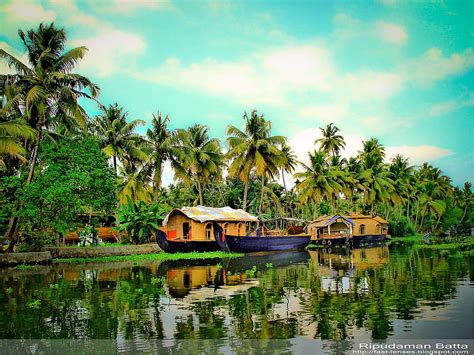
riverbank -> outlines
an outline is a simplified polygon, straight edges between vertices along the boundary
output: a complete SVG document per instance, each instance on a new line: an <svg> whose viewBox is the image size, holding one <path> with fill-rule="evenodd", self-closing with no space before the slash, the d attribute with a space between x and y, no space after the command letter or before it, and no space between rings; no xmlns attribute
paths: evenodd
<svg viewBox="0 0 474 355"><path fill-rule="evenodd" d="M156 261L177 260L181 259L186 260L228 258L244 255L234 253L230 254L222 252L195 253L179 253L171 254L163 252L156 244L146 244L144 245L133 245L93 247L50 247L43 251L39 252L9 253L0 254L0 267L27 267L30 265L39 265L65 263L73 264L78 263L101 263L125 261L137 262L140 261Z"/></svg>
<svg viewBox="0 0 474 355"><path fill-rule="evenodd" d="M53 259L53 263L57 264L62 263L74 264L77 263L89 263L87 262L102 263L124 261L160 261L183 260L219 259L228 258L233 258L242 256L245 254L236 253L214 252L201 252L179 253L169 253L162 252L158 253L137 255L115 256L108 256L88 258L73 258Z"/></svg>

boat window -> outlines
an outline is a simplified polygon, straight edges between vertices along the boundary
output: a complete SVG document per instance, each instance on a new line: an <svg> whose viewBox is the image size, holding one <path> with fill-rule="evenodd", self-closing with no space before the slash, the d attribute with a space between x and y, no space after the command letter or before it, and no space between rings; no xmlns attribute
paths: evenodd
<svg viewBox="0 0 474 355"><path fill-rule="evenodd" d="M226 235L227 234L228 228L228 223L225 223L222 225L223 231Z"/></svg>
<svg viewBox="0 0 474 355"><path fill-rule="evenodd" d="M237 235L239 236L243 234L243 229L244 231L243 227L244 229L243 223L238 223Z"/></svg>
<svg viewBox="0 0 474 355"><path fill-rule="evenodd" d="M376 225L377 231L377 233L380 234L381 232L381 225L379 224Z"/></svg>
<svg viewBox="0 0 474 355"><path fill-rule="evenodd" d="M206 240L211 240L212 234L212 225L213 224L210 223L206 224L205 232Z"/></svg>
<svg viewBox="0 0 474 355"><path fill-rule="evenodd" d="M360 234L365 234L365 224L361 224L360 227Z"/></svg>

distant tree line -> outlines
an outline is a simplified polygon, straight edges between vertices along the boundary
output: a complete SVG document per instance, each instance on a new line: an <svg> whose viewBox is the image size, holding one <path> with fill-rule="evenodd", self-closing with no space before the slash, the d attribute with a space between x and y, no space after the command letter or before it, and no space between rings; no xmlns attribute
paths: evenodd
<svg viewBox="0 0 474 355"><path fill-rule="evenodd" d="M423 231L470 233L473 215L472 185L468 181L459 189L441 170L426 163L416 166L410 165L407 158L398 155L387 163L383 145L374 137L363 142L363 148L356 156L345 159L341 155L346 143L338 128L332 123L321 129L322 137L314 142L314 148L308 154L308 165L299 162L284 136L272 135L271 121L255 110L243 114L244 130L229 125L225 142L209 136L209 127L197 124L185 129L170 129L170 117L158 112L151 117L151 126L143 136L136 129L146 123L141 120L129 120L127 111L116 103L105 107L97 100L100 89L87 78L74 72L74 67L88 51L84 46L66 50L66 32L52 24L41 24L38 28L18 33L27 51L27 65L0 48L0 56L15 73L0 75L0 208L1 232L9 243L10 251L19 240L47 239L46 235L57 241L72 227L77 213L92 211L112 214L120 212L122 206L142 201L139 211L145 210L143 202L153 211L158 204L160 212L185 205L229 206L246 210L264 217L293 216L310 220L322 214L356 211L381 215L392 222L391 229L402 234ZM79 99L96 101L101 112L95 117L88 116ZM169 186L162 185L165 163L171 164L175 182ZM284 173L293 174L296 184L289 190L284 179Z"/></svg>

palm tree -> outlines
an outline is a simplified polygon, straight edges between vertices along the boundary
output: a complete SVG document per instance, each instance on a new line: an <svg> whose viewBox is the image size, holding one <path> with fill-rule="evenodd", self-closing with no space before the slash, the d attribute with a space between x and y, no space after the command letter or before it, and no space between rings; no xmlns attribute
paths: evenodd
<svg viewBox="0 0 474 355"><path fill-rule="evenodd" d="M171 132L168 128L168 125L170 120L168 114L164 119L159 111L156 115L153 115L152 123L152 128L147 130L146 137L151 149L151 153L149 156L147 164L152 166L153 174L152 180L153 182L153 189L154 199L157 200L159 191L161 186L162 176L164 163L167 161L175 161L179 158L179 153L175 143L176 139L176 135Z"/></svg>
<svg viewBox="0 0 474 355"><path fill-rule="evenodd" d="M178 144L177 148L182 151L178 160L172 161L172 166L178 179L190 184L193 179L196 184L198 191L199 203L204 206L203 191L206 184L213 178L219 178L223 164L223 156L221 150L219 139L211 139L208 134L209 128L206 126L196 124L185 130L181 129L177 130L177 138Z"/></svg>
<svg viewBox="0 0 474 355"><path fill-rule="evenodd" d="M328 156L325 152L316 150L312 153L308 153L309 161L310 161L309 165L303 164L304 172L295 173L294 176L298 181L295 186L295 189L299 194L302 203L312 202L313 203L318 203L324 200L329 202L337 192L342 192L344 186L340 183L342 171L331 166L327 160Z"/></svg>
<svg viewBox="0 0 474 355"><path fill-rule="evenodd" d="M369 140L363 142L363 151L359 153L359 159L361 163L361 170L356 178L363 187L364 185L364 200L367 206L370 206L370 213L373 214L375 205L379 203L383 203L388 201L392 198L394 190L392 179L387 167L384 163L385 151L384 147L380 144L376 138L372 138Z"/></svg>
<svg viewBox="0 0 474 355"><path fill-rule="evenodd" d="M299 162L296 155L289 145L285 143L284 143L281 148L281 152L283 156L284 160L284 162L281 168L281 172L284 190L287 191L284 173L292 173L295 169Z"/></svg>
<svg viewBox="0 0 474 355"><path fill-rule="evenodd" d="M392 200L393 204L400 206L401 205L405 205L407 211L407 215L409 215L410 201L411 194L413 190L413 175L414 167L409 165L408 160L398 153L392 160L389 166L390 177L393 182L394 192L392 196Z"/></svg>
<svg viewBox="0 0 474 355"><path fill-rule="evenodd" d="M285 165L285 158L278 146L282 146L285 142L284 136L271 136L271 122L264 119L263 115L258 115L257 111L253 110L249 117L246 112L244 113L245 127L243 131L231 125L227 129L227 142L229 149L227 157L231 162L228 173L232 176L238 176L244 185L243 209L246 210L247 206L247 198L250 173L255 169L257 176L261 177L262 185L261 196L259 210L261 211L262 205L264 181L266 176L272 177L278 174L278 169Z"/></svg>
<svg viewBox="0 0 474 355"><path fill-rule="evenodd" d="M343 136L339 134L340 130L333 123L329 123L325 128L320 128L322 133L323 137L316 140L315 144L320 143L320 149L324 151L327 155L337 155L345 146L345 142Z"/></svg>
<svg viewBox="0 0 474 355"><path fill-rule="evenodd" d="M121 162L123 166L128 165L133 165L135 160L144 161L149 157L143 150L144 141L142 136L136 133L135 130L138 126L146 123L142 120L134 120L127 122L127 113L116 103L107 107L101 107L102 114L95 117L92 126L93 133L99 137L103 143L103 150L107 156L111 157L113 161L113 166L117 177L118 175L118 163Z"/></svg>
<svg viewBox="0 0 474 355"><path fill-rule="evenodd" d="M19 60L0 48L0 55L16 73L11 75L2 75L2 82L4 86L15 85L17 93L8 103L7 108L13 110L13 106L22 107L28 123L37 132L30 156L28 176L25 184L30 184L33 179L39 147L43 134L43 130L60 122L68 126L86 126L87 115L78 102L78 98L86 98L95 99L99 93L99 88L88 79L78 74L72 73L73 68L88 50L84 47L74 48L64 53L66 41L66 34L64 30L56 28L54 24L46 25L40 24L37 30L29 30L26 34L20 30L19 35L27 49L27 53L30 66L26 65ZM87 88L89 93L84 92Z"/></svg>
<svg viewBox="0 0 474 355"><path fill-rule="evenodd" d="M19 35L27 50L29 66L0 48L0 55L16 73L11 75L0 75L0 92L4 93L9 86L15 86L16 95L8 101L6 110L20 110L26 119L29 126L35 129L36 133L33 144L29 149L29 162L27 178L25 184L30 185L33 179L40 145L44 130L60 122L68 127L75 126L80 126L85 128L87 115L85 111L78 102L79 98L95 99L99 93L99 88L85 77L72 72L75 66L83 57L88 49L84 47L78 47L65 52L66 36L64 29L57 29L54 24L46 25L40 24L36 30L31 29L25 33L19 29ZM5 237L12 241L8 250L13 250L18 224L18 217L13 217L10 222Z"/></svg>
<svg viewBox="0 0 474 355"><path fill-rule="evenodd" d="M6 168L3 157L8 156L16 159L24 163L26 160L25 155L26 151L21 141L32 141L35 135L35 131L21 119L17 119L3 122L0 122L0 170Z"/></svg>

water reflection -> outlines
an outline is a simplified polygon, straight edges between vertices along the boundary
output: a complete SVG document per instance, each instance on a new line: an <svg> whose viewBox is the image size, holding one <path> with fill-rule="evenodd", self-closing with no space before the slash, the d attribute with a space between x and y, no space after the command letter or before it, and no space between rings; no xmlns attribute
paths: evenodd
<svg viewBox="0 0 474 355"><path fill-rule="evenodd" d="M433 252L415 250L402 246L379 245L374 247L350 250L340 249L253 255L231 260L148 263L137 265L130 263L50 266L31 271L4 271L0 278L0 338L69 338L116 339L119 344L126 340L133 340L138 349L147 339L289 339L297 337L324 339L385 339L408 331L413 338L418 329L411 327L412 320L422 320L428 311L437 310L439 318L423 327L434 327L440 323L447 324L445 338L456 338L472 329L470 314L458 312L455 320L447 310L459 293L472 295L471 259L441 256ZM397 320L403 320L404 326L399 328ZM456 324L450 332L449 321Z"/></svg>

